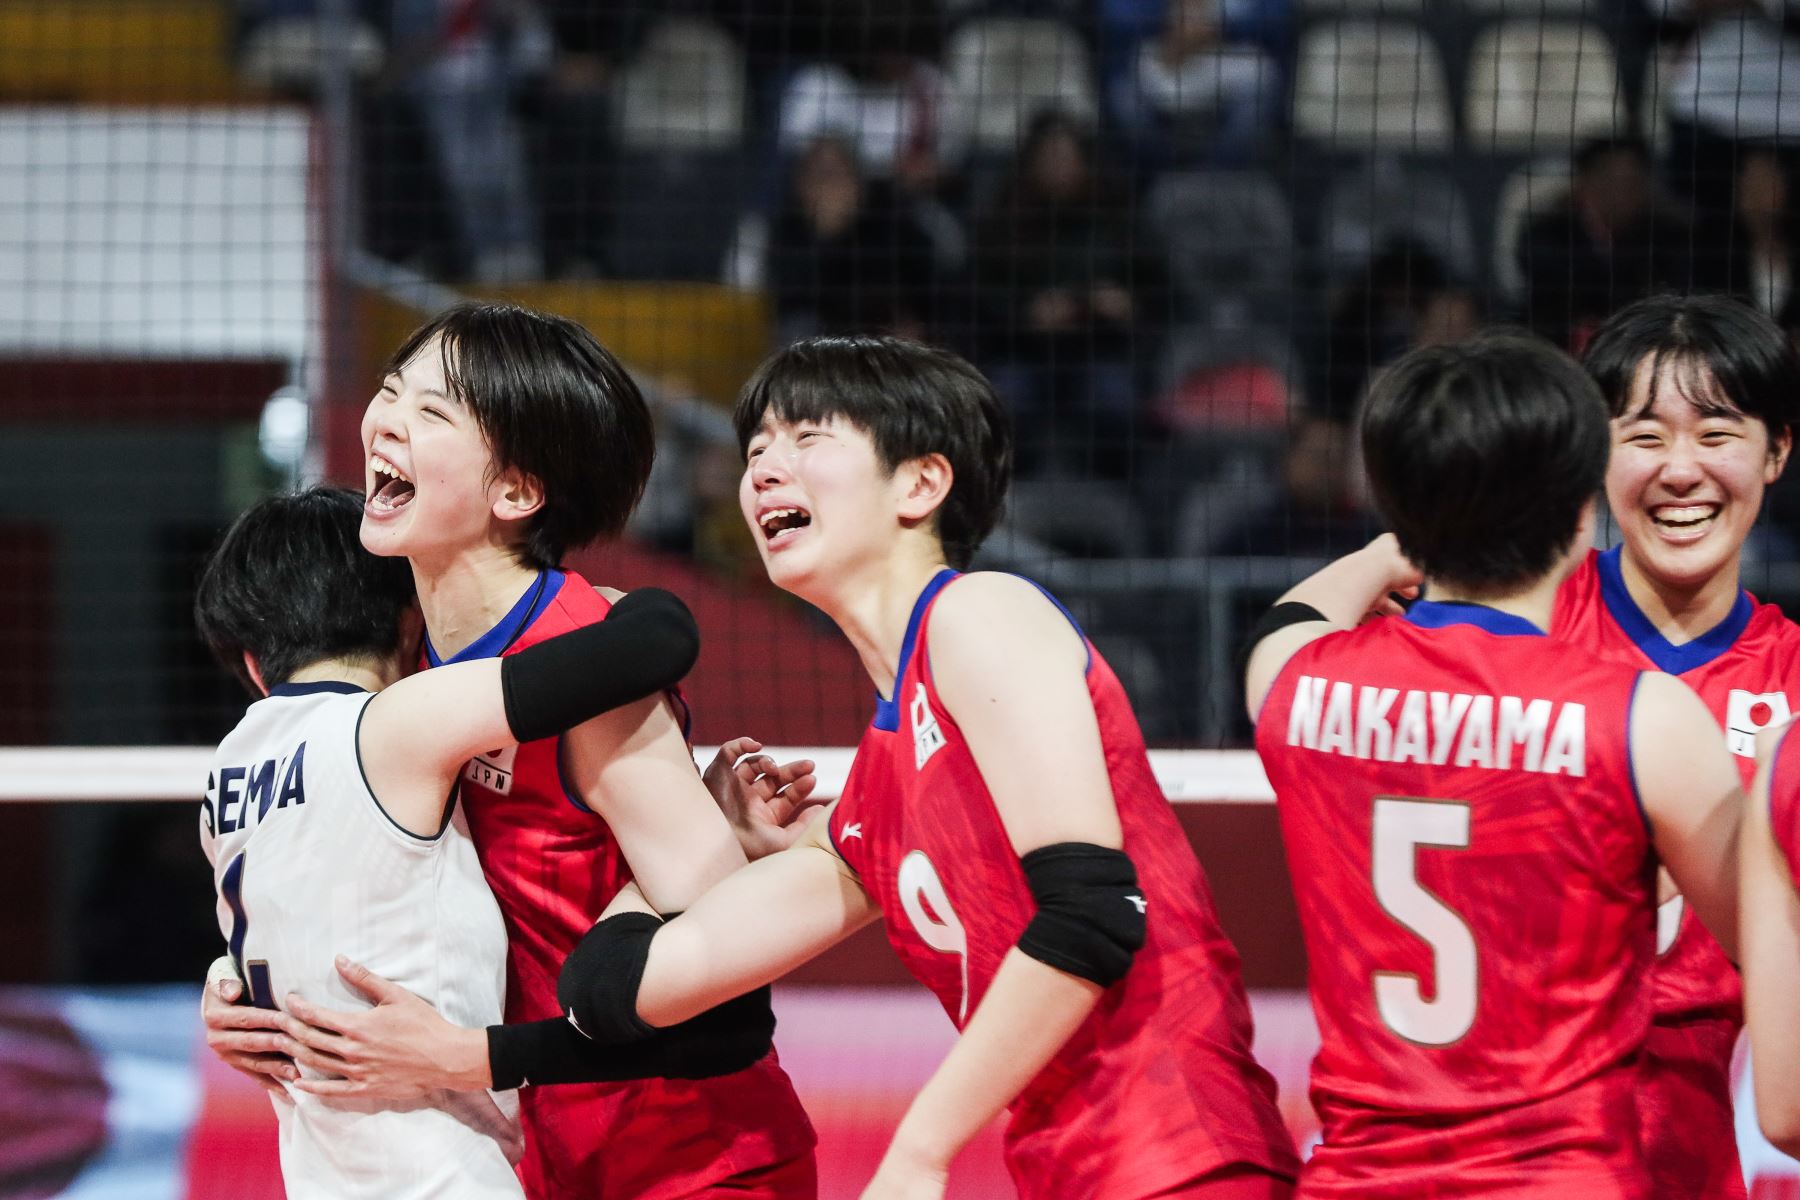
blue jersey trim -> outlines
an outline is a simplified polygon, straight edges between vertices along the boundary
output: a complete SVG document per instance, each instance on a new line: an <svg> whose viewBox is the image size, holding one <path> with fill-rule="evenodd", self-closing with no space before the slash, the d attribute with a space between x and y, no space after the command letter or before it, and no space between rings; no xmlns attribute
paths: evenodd
<svg viewBox="0 0 1800 1200"><path fill-rule="evenodd" d="M1741 590L1729 614L1715 627L1691 641L1678 645L1669 642L1637 605L1626 587L1620 563L1621 547L1615 547L1598 556L1597 564L1603 603L1617 625L1659 669L1666 673L1678 675L1708 664L1730 649L1747 627L1754 614L1754 604L1749 595Z"/></svg>
<svg viewBox="0 0 1800 1200"><path fill-rule="evenodd" d="M1014 575L1032 586L1053 604L1083 641L1085 654L1084 675L1092 671L1094 651L1082 626L1059 599L1040 583L1027 577Z"/></svg>
<svg viewBox="0 0 1800 1200"><path fill-rule="evenodd" d="M1637 692L1645 673L1640 671L1634 679L1631 691L1628 697L1626 740L1627 762L1633 798L1647 832L1654 840L1654 831L1650 817L1642 798L1641 789L1638 781L1635 758L1632 745L1632 723L1635 716L1635 705Z"/></svg>
<svg viewBox="0 0 1800 1200"><path fill-rule="evenodd" d="M1420 599L1412 603L1405 613L1404 619L1422 628L1439 629L1457 625L1470 625L1498 636L1546 636L1546 632L1525 618L1480 604L1457 601L1432 601Z"/></svg>
<svg viewBox="0 0 1800 1200"><path fill-rule="evenodd" d="M878 695L872 726L891 733L899 728L900 709L899 688L910 663L925 610L943 587L960 575L957 571L946 567L940 570L927 584L914 604L904 636L890 697L884 699Z"/></svg>
<svg viewBox="0 0 1800 1200"><path fill-rule="evenodd" d="M424 640L428 664L435 667L451 663L480 660L501 655L539 617L559 593L567 578L566 572L550 568L540 572L534 583L528 587L511 609L491 628L458 653L447 659L441 658L433 647L428 633Z"/></svg>
<svg viewBox="0 0 1800 1200"><path fill-rule="evenodd" d="M282 683L270 688L267 694L271 697L298 697L322 694L364 694L368 689L355 684L339 681L316 681L303 683Z"/></svg>

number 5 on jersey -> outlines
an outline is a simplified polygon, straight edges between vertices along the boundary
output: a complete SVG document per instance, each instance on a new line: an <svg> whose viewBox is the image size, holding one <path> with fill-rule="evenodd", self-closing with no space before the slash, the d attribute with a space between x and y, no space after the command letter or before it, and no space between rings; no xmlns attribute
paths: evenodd
<svg viewBox="0 0 1800 1200"><path fill-rule="evenodd" d="M1466 804L1439 800L1378 797L1374 803L1372 835L1372 874L1376 898L1387 913L1432 948L1434 997L1427 1001L1418 975L1377 970L1373 982L1376 1007L1384 1023L1403 1039L1426 1046L1441 1046L1457 1042L1471 1029L1477 1012L1478 970L1475 936L1464 921L1417 880L1419 849L1466 849L1470 842L1470 810Z"/></svg>

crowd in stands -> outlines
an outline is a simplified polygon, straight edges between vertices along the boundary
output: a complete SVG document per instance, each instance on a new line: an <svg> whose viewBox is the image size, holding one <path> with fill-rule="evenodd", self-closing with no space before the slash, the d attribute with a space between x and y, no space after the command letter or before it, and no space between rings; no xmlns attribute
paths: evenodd
<svg viewBox="0 0 1800 1200"><path fill-rule="evenodd" d="M630 0L358 0L359 24L386 47L381 63L361 72L363 235L374 252L451 280L697 278L762 289L771 297L776 337L877 328L942 342L969 354L991 377L1018 417L1023 477L1119 480L1143 513L1151 553L1312 555L1343 551L1368 529L1349 431L1371 374L1410 346L1457 339L1488 320L1518 322L1573 350L1618 305L1659 288L1736 291L1800 330L1790 138L1800 135L1800 24L1748 0L890 0ZM282 20L306 20L307 0L264 0L246 11L246 44Z"/></svg>

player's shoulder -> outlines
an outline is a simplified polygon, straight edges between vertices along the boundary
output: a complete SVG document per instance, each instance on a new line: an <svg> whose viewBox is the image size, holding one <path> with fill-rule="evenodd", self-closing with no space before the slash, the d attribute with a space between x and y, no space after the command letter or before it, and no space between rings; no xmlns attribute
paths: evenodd
<svg viewBox="0 0 1800 1200"><path fill-rule="evenodd" d="M1022 577L1000 572L983 571L959 575L944 586L932 603L927 635L933 643L948 642L983 644L993 647L1017 645L1048 633L1073 631L1073 622L1064 609L1036 584Z"/></svg>
<svg viewBox="0 0 1800 1200"><path fill-rule="evenodd" d="M1743 643L1753 639L1777 646L1790 655L1800 658L1800 624L1785 614L1778 604L1758 600L1753 596L1749 596L1752 606L1750 617L1738 642Z"/></svg>

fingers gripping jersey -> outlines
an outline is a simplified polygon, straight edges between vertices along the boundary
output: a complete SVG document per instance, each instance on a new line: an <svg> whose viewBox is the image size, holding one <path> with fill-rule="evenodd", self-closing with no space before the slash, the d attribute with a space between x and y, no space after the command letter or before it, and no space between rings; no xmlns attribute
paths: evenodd
<svg viewBox="0 0 1800 1200"><path fill-rule="evenodd" d="M1651 1012L1640 979L1653 954L1651 847L1631 776L1627 722L1638 672L1567 651L1519 618L1476 606L1419 602L1408 616L1326 636L1301 649L1283 671L1259 715L1256 744L1275 790L1308 955L1309 983L1322 1041L1311 1083L1325 1138L1302 1176L1303 1195L1402 1197L1497 1195L1643 1196L1647 1185L1630 1098Z"/></svg>
<svg viewBox="0 0 1800 1200"><path fill-rule="evenodd" d="M1091 647L1088 680L1124 833L1124 848L1137 866L1149 936L1124 980L1106 991L1097 1010L1011 1106L1005 1147L1010 1172L1026 1200L1075 1197L1116 1200L1155 1195L1225 1163L1247 1163L1291 1176L1296 1164L1276 1107L1274 1083L1250 1055L1251 1023L1235 951L1219 929L1204 875L1155 779L1123 688ZM997 968L1036 911L1023 871L963 735L935 692L926 645L932 603L956 574L945 571L921 594L909 623L892 701L882 701L861 742L829 829L834 843L882 909L890 941L909 970L933 991L960 1029L980 1004Z"/></svg>
<svg viewBox="0 0 1800 1200"><path fill-rule="evenodd" d="M734 1196L810 1197L810 1172L769 1170L809 1155L816 1138L791 1084L772 1054L754 1068L718 1079L524 1088L520 1097L528 1148L521 1172L533 1199L669 1200L732 1187ZM605 823L567 790L560 766L560 739L545 739L471 759L460 786L475 846L506 923L509 945L506 1016L509 1023L560 1017L555 985L562 963L612 898L631 878L629 867ZM497 626L457 656L456 661L514 653L564 632L605 618L611 604L575 573L546 572ZM427 646L430 664L440 663Z"/></svg>
<svg viewBox="0 0 1800 1200"><path fill-rule="evenodd" d="M1735 967L1678 896L1663 904L1659 917L1659 956L1652 970L1654 1017L1646 1082L1639 1094L1645 1141L1659 1185L1670 1195L1725 1200L1744 1196L1730 1092L1730 1060L1742 1019L1741 983ZM1745 592L1719 627L1678 646L1664 638L1628 594L1616 549L1591 555L1560 589L1551 634L1626 665L1676 674L1699 694L1722 728L1748 790L1755 773L1754 743L1757 730L1783 723L1800 702L1800 628L1773 605L1758 603Z"/></svg>

